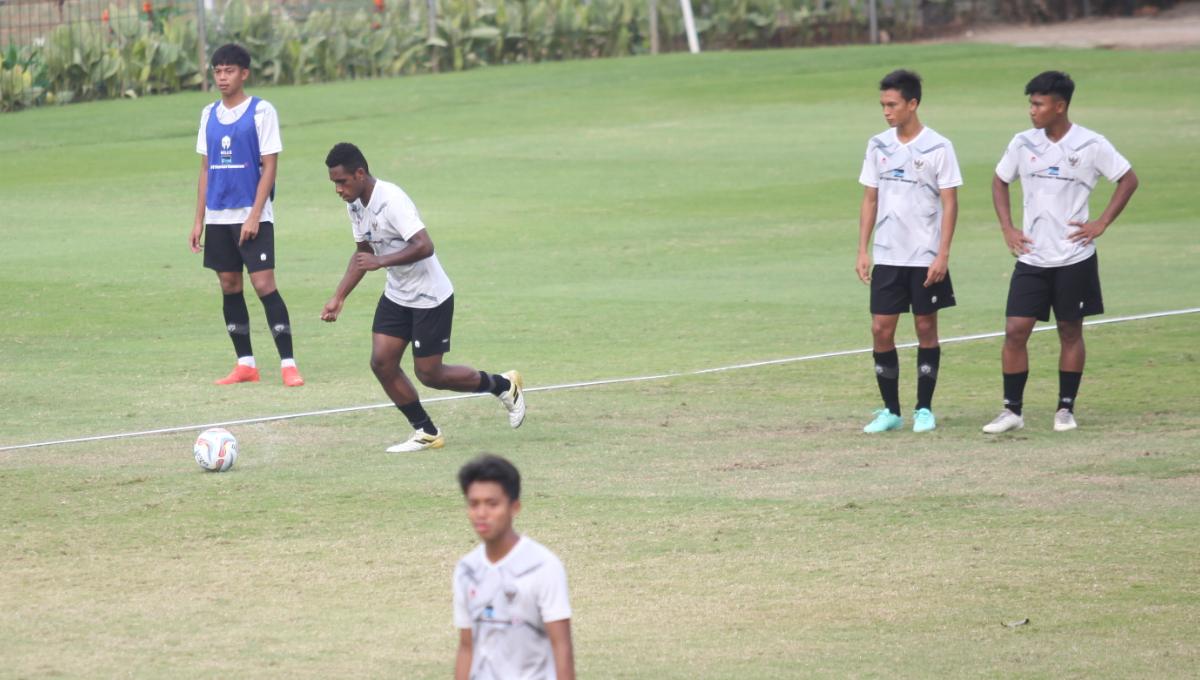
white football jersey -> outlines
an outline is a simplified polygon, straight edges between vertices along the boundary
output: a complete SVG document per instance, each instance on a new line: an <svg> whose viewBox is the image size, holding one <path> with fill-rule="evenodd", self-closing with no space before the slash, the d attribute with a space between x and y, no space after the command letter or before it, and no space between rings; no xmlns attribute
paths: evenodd
<svg viewBox="0 0 1200 680"><path fill-rule="evenodd" d="M926 267L932 264L940 249L942 210L940 190L961 186L963 182L952 143L930 128L926 127L908 144L900 143L896 130L891 128L869 140L859 180L862 185L879 189L873 239L873 263L886 265Z"/></svg>
<svg viewBox="0 0 1200 680"><path fill-rule="evenodd" d="M408 247L408 240L425 228L414 203L400 187L392 183L377 179L368 205L364 207L359 198L347 206L355 242L368 242L378 257L402 251ZM404 307L426 309L436 307L453 295L453 288L435 253L427 258L409 264L388 267L385 294L388 299Z"/></svg>
<svg viewBox="0 0 1200 680"><path fill-rule="evenodd" d="M454 626L472 630L472 662L470 676L471 680L553 680L557 677L552 649L544 624L571 618L565 569L559 559L545 547L522 535L510 552L496 564L488 561L483 544L478 546L459 561L453 577Z"/></svg>
<svg viewBox="0 0 1200 680"><path fill-rule="evenodd" d="M1068 225L1070 221L1086 222L1089 218L1088 199L1100 175L1115 183L1132 167L1103 136L1074 123L1058 142L1050 142L1043 130L1031 129L1015 135L994 171L1002 181L1011 183L1019 177L1024 195L1023 233L1032 240L1031 251L1018 256L1021 262L1040 267L1060 267L1086 260L1097 251L1093 242L1085 245L1068 239L1079 227Z"/></svg>

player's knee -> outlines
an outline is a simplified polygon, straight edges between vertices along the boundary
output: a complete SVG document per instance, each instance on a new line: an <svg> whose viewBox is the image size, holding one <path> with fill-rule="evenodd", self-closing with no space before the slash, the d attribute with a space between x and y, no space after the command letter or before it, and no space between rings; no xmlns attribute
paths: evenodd
<svg viewBox="0 0 1200 680"><path fill-rule="evenodd" d="M936 319L929 316L919 316L915 318L915 330L920 339L929 339L931 335L933 339L936 339L937 328Z"/></svg>
<svg viewBox="0 0 1200 680"><path fill-rule="evenodd" d="M1080 342L1083 336L1082 324L1072 323L1059 323L1057 327L1059 336L1063 343L1072 344Z"/></svg>
<svg viewBox="0 0 1200 680"><path fill-rule="evenodd" d="M372 354L370 361L370 367L373 373L380 379L384 379L394 377L395 373L398 369L398 362L392 361L390 359L380 355Z"/></svg>
<svg viewBox="0 0 1200 680"><path fill-rule="evenodd" d="M894 336L894 327L887 323L877 320L873 320L871 328L873 337L877 340L891 340Z"/></svg>
<svg viewBox="0 0 1200 680"><path fill-rule="evenodd" d="M1005 333L1005 342L1008 344L1015 344L1024 345L1027 341L1033 329L1022 324L1010 322L1006 324Z"/></svg>
<svg viewBox="0 0 1200 680"><path fill-rule="evenodd" d="M441 367L429 367L417 366L415 369L416 376L421 383L427 387L440 390L443 386L442 373Z"/></svg>

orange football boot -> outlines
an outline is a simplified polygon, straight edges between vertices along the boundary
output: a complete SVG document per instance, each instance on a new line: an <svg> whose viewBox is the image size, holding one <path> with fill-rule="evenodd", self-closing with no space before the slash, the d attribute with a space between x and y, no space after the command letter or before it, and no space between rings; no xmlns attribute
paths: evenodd
<svg viewBox="0 0 1200 680"><path fill-rule="evenodd" d="M215 384L222 385L227 385L245 382L259 382L260 378L259 372L257 368L248 366L241 364L237 364L231 373L225 377L216 381Z"/></svg>
<svg viewBox="0 0 1200 680"><path fill-rule="evenodd" d="M282 379L285 386L292 387L301 386L305 384L304 380L295 366L282 367Z"/></svg>

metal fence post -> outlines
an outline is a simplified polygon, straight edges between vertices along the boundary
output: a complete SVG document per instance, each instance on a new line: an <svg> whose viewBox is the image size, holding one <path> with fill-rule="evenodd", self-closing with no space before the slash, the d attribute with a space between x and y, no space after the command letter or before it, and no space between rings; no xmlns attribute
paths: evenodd
<svg viewBox="0 0 1200 680"><path fill-rule="evenodd" d="M207 59L206 13L205 0L196 0L197 10L198 59L198 67L202 77L201 86L201 91L208 92L207 67Z"/></svg>
<svg viewBox="0 0 1200 680"><path fill-rule="evenodd" d="M660 49L660 41L658 29L658 0L649 0L649 15L650 51L652 55L658 54Z"/></svg>

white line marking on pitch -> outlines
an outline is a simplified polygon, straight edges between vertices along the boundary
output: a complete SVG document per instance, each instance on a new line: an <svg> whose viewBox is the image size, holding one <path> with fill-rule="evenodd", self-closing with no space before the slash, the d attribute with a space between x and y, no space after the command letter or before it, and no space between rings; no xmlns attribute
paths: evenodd
<svg viewBox="0 0 1200 680"><path fill-rule="evenodd" d="M260 417L201 424L178 426L148 430L4 446L0 447L0 452L58 445L90 442L201 430L209 428L251 424L394 407L391 402ZM712 368L633 377L606 379L527 388L526 392L552 391L703 375L728 371L869 353L872 348L863 348L752 362ZM1198 313L1199 307L1095 320L1084 322L1085 327ZM954 337L940 340L942 344L956 343L1003 337L1004 331ZM470 393L424 399L423 404L481 397L484 393ZM1034 327L1034 332L1055 330L1055 325ZM917 347L916 341L896 345L904 349Z"/></svg>

